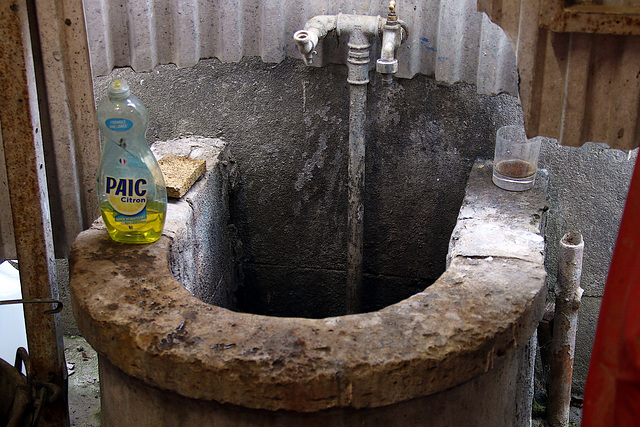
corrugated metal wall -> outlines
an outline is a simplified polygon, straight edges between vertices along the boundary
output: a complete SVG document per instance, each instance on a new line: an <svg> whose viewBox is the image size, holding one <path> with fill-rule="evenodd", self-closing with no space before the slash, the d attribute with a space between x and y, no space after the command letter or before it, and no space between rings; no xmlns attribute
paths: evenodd
<svg viewBox="0 0 640 427"><path fill-rule="evenodd" d="M260 56L264 62L278 63L286 57L301 58L292 37L294 32L302 28L307 20L315 15L344 13L387 16L388 0L352 0L331 1L327 0L239 0L235 1L213 0L84 0L93 71L94 75L106 75L115 67L131 66L135 71L149 71L159 64L173 63L180 67L194 66L201 58L217 58L224 62L235 62L246 56ZM517 96L517 76L514 54L503 31L483 14L476 11L476 0L397 0L398 17L408 23L409 39L398 51L400 66L399 77L410 78L419 73L431 76L448 83L465 82L477 84L479 93L490 94L509 93ZM324 49L323 62L344 62L344 51L337 49Z"/></svg>
<svg viewBox="0 0 640 427"><path fill-rule="evenodd" d="M478 92L485 94L507 93L520 95L528 134L558 138L562 145L580 145L587 141L604 142L615 148L629 149L637 146L640 138L640 36L552 32L541 27L540 16L554 1L562 10L563 0L478 0L478 7L504 28L509 37L484 14L476 11L476 0L397 0L397 13L409 27L409 39L399 48L400 77L409 78L419 73L450 83L465 82L477 85ZM387 0L122 0L84 0L83 5L90 50L93 76L107 74L115 67L131 66L137 71L149 71L159 64L173 63L181 67L193 66L202 58L217 58L225 62L234 62L248 56L260 56L264 62L277 63L287 57L300 58L291 35L315 15L337 13L387 15ZM58 191L51 191L63 210L58 235L68 242L93 216L90 190L97 157L97 135L92 117L92 104L85 101L90 89L83 57L84 41L80 0L51 0L37 6L43 50L44 73L52 132L53 161L56 165ZM1 255L10 256L14 251L6 198L1 198L3 208L0 217ZM325 62L344 63L344 50L327 47L321 50ZM77 181L79 190L68 191L65 184ZM74 123L69 137L64 134L70 117ZM623 4L635 4L636 0L622 0ZM76 193L87 199L77 201Z"/></svg>
<svg viewBox="0 0 640 427"><path fill-rule="evenodd" d="M517 54L520 73L520 94L528 134L557 138L564 145L580 146L587 141L604 142L615 148L630 149L637 146L640 135L638 116L640 109L640 36L554 32L541 27L541 13L547 14L554 8L564 9L565 0L478 0L478 7L504 28L510 38L484 14L476 11L476 0L397 0L398 16L407 22L410 33L408 41L399 49L400 70L398 77L410 78L419 73L450 83L465 82L476 84L480 94L508 93L518 96ZM311 17L322 14L350 13L385 16L387 9L387 0L305 0L84 0L94 75L108 74L113 67L131 66L137 71L149 71L159 64L173 63L183 67L195 65L199 59L215 57L224 62L238 61L244 56L259 56L266 62L278 63L286 57L300 57L291 36ZM323 62L344 62L344 50L326 48ZM622 34L609 17L608 24L583 31L600 31L608 25L615 32ZM614 5L635 4L636 0L604 0Z"/></svg>

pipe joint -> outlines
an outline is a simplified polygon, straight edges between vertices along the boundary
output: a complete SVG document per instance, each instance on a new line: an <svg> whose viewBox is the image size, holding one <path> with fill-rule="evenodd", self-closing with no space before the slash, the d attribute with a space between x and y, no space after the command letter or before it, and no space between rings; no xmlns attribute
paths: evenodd
<svg viewBox="0 0 640 427"><path fill-rule="evenodd" d="M304 29L294 33L294 39L298 45L299 50L303 56L306 65L311 65L317 53L316 49L318 44L329 32L334 30L338 36L345 35L351 35L356 32L364 34L366 36L376 36L382 32L386 22L384 18L377 16L351 15L340 13L336 15L320 15L312 18L305 24ZM369 41L365 41L368 49Z"/></svg>
<svg viewBox="0 0 640 427"><path fill-rule="evenodd" d="M368 37L371 36L377 36L381 33L386 21L385 19L379 16L354 15L342 14L338 14L336 21L336 33L338 36L345 35L351 35L356 32L361 33Z"/></svg>
<svg viewBox="0 0 640 427"><path fill-rule="evenodd" d="M317 44L331 31L335 31L338 36L349 35L349 54L348 58L349 72L348 83L357 84L363 84L369 81L367 76L369 63L369 51L370 47L369 38L382 34L381 53L380 57L376 62L376 71L382 75L382 81L385 86L390 86L393 81L393 76L398 72L399 66L395 51L408 35L406 24L397 18L395 10L395 0L390 0L388 17L341 14L333 15L320 15L312 18L305 24L304 29L296 32L294 38L303 57L306 65L311 65L317 53Z"/></svg>
<svg viewBox="0 0 640 427"><path fill-rule="evenodd" d="M348 76L347 80L349 84L360 85L364 84L366 85L369 81L368 75L369 71L370 55L370 45L366 34L356 30L351 33L348 45L349 49L348 54Z"/></svg>

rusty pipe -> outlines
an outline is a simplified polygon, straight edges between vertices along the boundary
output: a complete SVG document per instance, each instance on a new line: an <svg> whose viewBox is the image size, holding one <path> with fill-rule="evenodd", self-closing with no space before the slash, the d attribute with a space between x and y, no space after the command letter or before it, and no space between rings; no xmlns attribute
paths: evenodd
<svg viewBox="0 0 640 427"><path fill-rule="evenodd" d="M556 296L555 313L551 351L551 360L548 415L550 425L554 427L565 427L569 425L569 418L571 394L572 375L578 319L578 312L583 291L580 285L584 247L584 242L581 234L576 232L569 232L564 235L559 244L558 263L558 282L556 288Z"/></svg>
<svg viewBox="0 0 640 427"><path fill-rule="evenodd" d="M349 156L348 167L348 214L347 218L348 226L346 300L347 314L355 314L360 312L362 308L362 285L363 263L364 227L365 159L365 130L368 75L370 58L370 46L366 33L355 31L350 34L348 60L348 82L350 86Z"/></svg>

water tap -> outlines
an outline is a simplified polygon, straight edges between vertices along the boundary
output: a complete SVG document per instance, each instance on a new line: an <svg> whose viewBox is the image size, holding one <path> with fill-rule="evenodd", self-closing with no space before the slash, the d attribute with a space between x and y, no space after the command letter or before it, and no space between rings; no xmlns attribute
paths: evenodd
<svg viewBox="0 0 640 427"><path fill-rule="evenodd" d="M336 15L321 15L311 18L305 25L304 29L294 32L294 39L298 45L299 50L304 57L305 63L307 65L311 65L313 61L313 58L317 53L315 49L320 39L323 39L329 32L337 29L339 19L341 14Z"/></svg>
<svg viewBox="0 0 640 427"><path fill-rule="evenodd" d="M313 63L313 58L316 53L315 48L319 39L318 35L314 30L300 30L294 33L294 39L298 44L299 50L304 57L305 65L309 65Z"/></svg>
<svg viewBox="0 0 640 427"><path fill-rule="evenodd" d="M389 4L389 12L386 19L379 16L350 15L340 13L336 15L321 15L313 17L305 24L304 29L295 32L294 38L303 57L306 65L311 65L316 54L316 48L320 40L324 38L330 31L335 31L338 36L342 34L352 37L357 33L362 34L367 38L382 35L382 42L381 57L377 61L376 70L383 75L383 82L390 86L394 74L398 72L398 62L395 56L396 49L404 40L408 34L405 23L397 18L395 10L395 0L391 0Z"/></svg>
<svg viewBox="0 0 640 427"><path fill-rule="evenodd" d="M393 80L393 75L398 72L398 61L395 57L395 52L397 48L404 40L407 34L407 28L403 21L398 20L395 10L395 1L391 0L389 4L389 11L386 22L383 29L382 45L380 58L376 62L376 71L380 73L382 77L383 85L390 86Z"/></svg>

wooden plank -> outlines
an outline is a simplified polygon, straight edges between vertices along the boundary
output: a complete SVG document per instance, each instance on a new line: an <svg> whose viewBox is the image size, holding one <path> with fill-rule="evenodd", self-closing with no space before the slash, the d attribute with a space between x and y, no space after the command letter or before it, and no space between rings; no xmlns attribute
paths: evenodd
<svg viewBox="0 0 640 427"><path fill-rule="evenodd" d="M540 16L540 26L555 32L577 32L603 34L630 35L640 35L640 6L584 5L574 5L566 6L564 0L543 0Z"/></svg>
<svg viewBox="0 0 640 427"><path fill-rule="evenodd" d="M612 83L611 105L608 135L607 141L614 141L616 147L622 149L632 149L636 147L640 138L637 127L640 115L640 81L637 55L640 50L640 37L625 37L617 63L616 76Z"/></svg>
<svg viewBox="0 0 640 427"><path fill-rule="evenodd" d="M566 145L577 146L581 145L581 141L584 141L583 136L583 131L585 123L585 113L587 101L587 87L589 80L590 58L592 36L582 34L571 34L570 45L570 52L566 71L567 77L565 85L561 121L561 127L559 139Z"/></svg>

